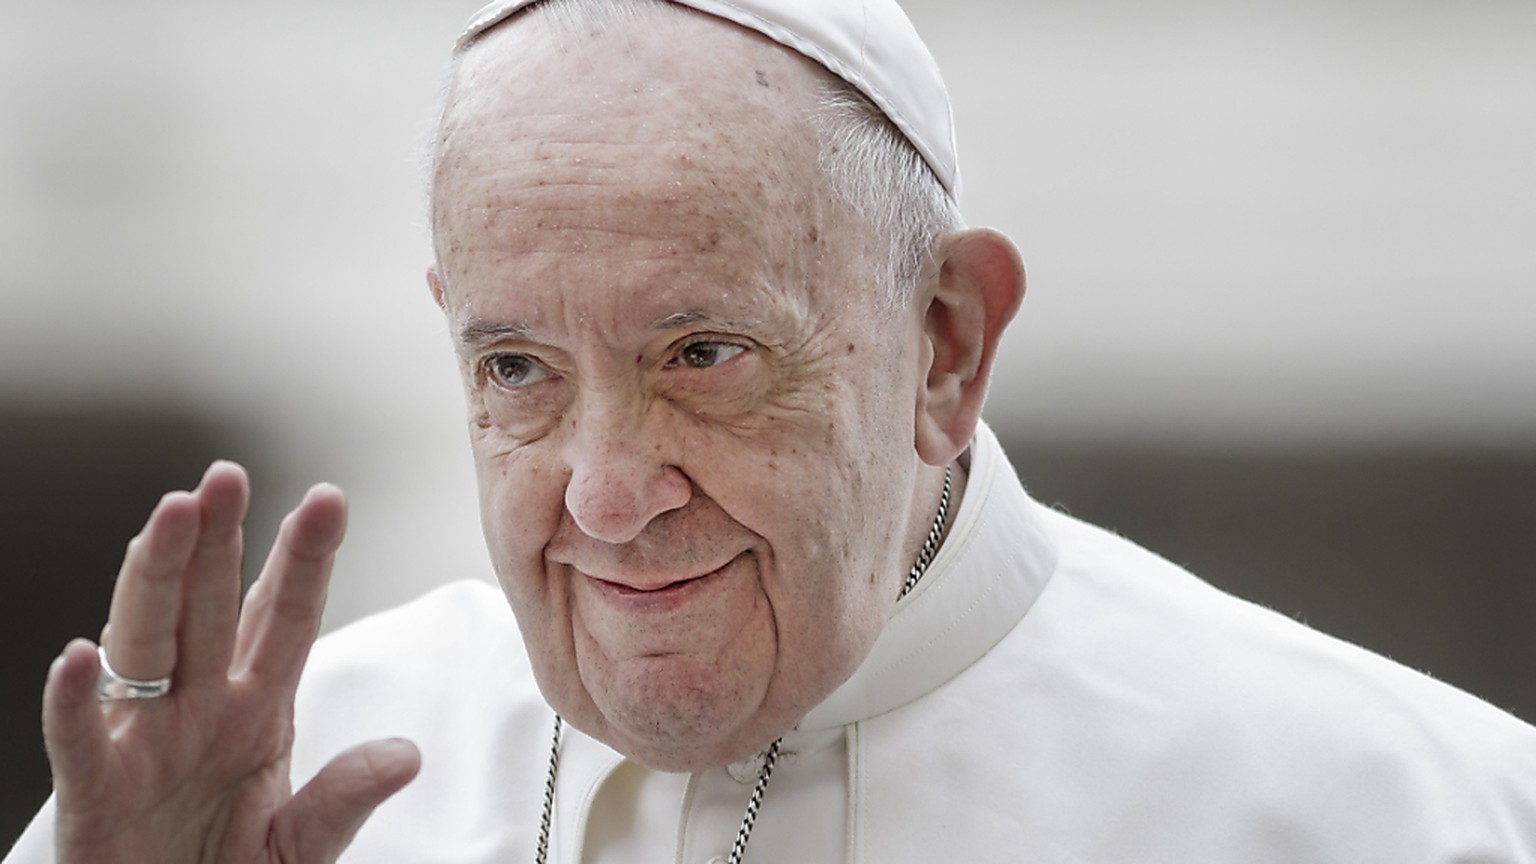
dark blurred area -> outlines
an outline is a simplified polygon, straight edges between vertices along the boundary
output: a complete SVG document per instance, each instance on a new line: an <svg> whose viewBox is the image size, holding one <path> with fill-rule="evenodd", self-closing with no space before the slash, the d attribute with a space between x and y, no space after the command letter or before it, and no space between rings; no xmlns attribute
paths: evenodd
<svg viewBox="0 0 1536 864"><path fill-rule="evenodd" d="M216 458L238 458L257 479L262 474L258 458L238 433L171 406L141 405L129 408L32 408L6 401L0 407L0 524L3 528L6 579L0 619L6 650L0 653L0 689L5 707L0 719L0 849L7 849L49 792L50 780L40 732L41 690L49 664L72 636L96 637L106 619L113 581L126 545L164 492L194 487L209 462ZM254 538L247 549L247 572L252 555L266 544ZM268 521L259 515L250 522L258 536Z"/></svg>
<svg viewBox="0 0 1536 864"><path fill-rule="evenodd" d="M1536 677L1530 674L1536 638L1529 621L1536 597L1536 452L1416 449L1396 451L1208 450L1174 447L1040 442L1005 438L1005 444L1032 494L1041 501L1116 531L1187 567L1218 586L1452 683L1526 719L1536 717ZM48 773L38 728L41 682L52 657L73 635L95 635L105 618L112 582L124 545L165 490L191 487L211 458L233 456L262 473L237 434L170 408L28 411L9 407L0 415L0 522L6 530L10 590L0 613L9 648L0 658L0 684L6 696L0 754L0 839L11 842L49 791ZM266 547L259 524L248 549L248 560Z"/></svg>

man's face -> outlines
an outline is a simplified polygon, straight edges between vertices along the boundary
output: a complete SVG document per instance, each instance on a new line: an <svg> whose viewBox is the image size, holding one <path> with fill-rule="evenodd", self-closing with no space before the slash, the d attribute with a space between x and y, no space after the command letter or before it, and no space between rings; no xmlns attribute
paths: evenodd
<svg viewBox="0 0 1536 864"><path fill-rule="evenodd" d="M547 699L574 725L654 768L688 770L743 758L787 729L853 673L882 629L901 582L917 460L913 445L920 326L914 312L877 312L867 234L826 195L805 113L815 75L807 61L729 25L689 13L564 47L537 16L495 30L466 57L436 177L435 226L441 296L462 365L487 543Z"/></svg>

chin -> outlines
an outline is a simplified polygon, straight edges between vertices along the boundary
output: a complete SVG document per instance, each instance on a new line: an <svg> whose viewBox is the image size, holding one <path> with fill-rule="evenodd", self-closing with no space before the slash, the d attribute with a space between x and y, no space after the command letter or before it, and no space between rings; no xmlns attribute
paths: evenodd
<svg viewBox="0 0 1536 864"><path fill-rule="evenodd" d="M793 726L798 717L779 717L764 706L765 691L754 688L710 694L715 698L701 699L699 690L651 687L616 699L594 696L593 708L598 712L590 734L627 757L651 769L669 772L691 772L739 761L756 755Z"/></svg>
<svg viewBox="0 0 1536 864"><path fill-rule="evenodd" d="M653 770L674 773L689 773L708 769L751 758L767 748L785 730L756 737L738 736L717 740L676 740L652 737L640 738L616 733L613 740L599 736L594 736L630 759Z"/></svg>

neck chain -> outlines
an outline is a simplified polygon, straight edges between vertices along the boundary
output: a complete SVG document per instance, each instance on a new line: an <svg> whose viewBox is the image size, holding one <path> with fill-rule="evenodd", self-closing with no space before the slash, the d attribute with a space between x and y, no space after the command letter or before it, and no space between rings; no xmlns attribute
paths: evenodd
<svg viewBox="0 0 1536 864"><path fill-rule="evenodd" d="M763 761L743 818L727 860L728 864L741 864L742 859L778 757L782 738L772 743L762 755ZM947 466L940 500L935 519L916 560L901 590L898 599L904 598L917 584L936 555L946 523L951 493L952 468ZM556 781L559 763L559 748L563 724L562 718L557 714L555 718L536 853L536 864L547 864L549 838L551 830Z"/></svg>
<svg viewBox="0 0 1536 864"><path fill-rule="evenodd" d="M937 553L946 523L951 494L952 466L946 466L943 487L935 519L915 562L899 595L898 599L904 598L917 584Z"/></svg>

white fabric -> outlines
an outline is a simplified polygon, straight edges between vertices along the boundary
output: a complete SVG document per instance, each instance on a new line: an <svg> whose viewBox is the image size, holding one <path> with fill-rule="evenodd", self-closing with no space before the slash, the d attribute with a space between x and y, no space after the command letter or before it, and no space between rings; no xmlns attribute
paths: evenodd
<svg viewBox="0 0 1536 864"><path fill-rule="evenodd" d="M983 428L973 445L970 481L949 537L919 589L904 600L864 666L789 736L749 848L748 861L946 862L1021 861L1036 864L1242 862L1246 864L1510 864L1536 861L1536 729L1463 693L1216 590L1128 542L1039 506L1026 497L991 433ZM352 864L495 864L532 860L552 718L533 685L513 619L494 587L461 582L322 639L299 694L295 780L301 783L335 752L366 738L401 735L417 740L425 756L422 777L377 812L343 860ZM704 864L729 850L756 772L750 764L684 776L652 773L570 729L562 753L552 861L593 864L670 861ZM46 807L6 864L50 862Z"/></svg>
<svg viewBox="0 0 1536 864"><path fill-rule="evenodd" d="M812 59L863 92L913 144L953 198L959 199L959 169L950 101L936 62L895 0L671 0L756 31ZM537 0L496 0L473 15L456 44L460 52L484 32Z"/></svg>

